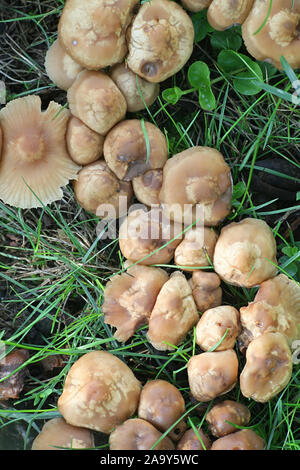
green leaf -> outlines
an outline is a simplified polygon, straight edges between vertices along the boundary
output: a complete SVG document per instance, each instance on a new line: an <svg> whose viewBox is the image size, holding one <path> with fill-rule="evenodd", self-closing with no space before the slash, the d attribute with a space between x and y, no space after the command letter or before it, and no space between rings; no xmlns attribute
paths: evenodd
<svg viewBox="0 0 300 470"><path fill-rule="evenodd" d="M224 31L214 31L210 38L211 46L215 49L229 49L237 51L240 49L243 43L242 38L237 32L231 29Z"/></svg>
<svg viewBox="0 0 300 470"><path fill-rule="evenodd" d="M209 111L213 110L216 106L216 101L213 93L211 88L210 79L210 71L206 63L200 61L196 61L190 66L188 70L188 80L192 87L198 90L199 103L202 109Z"/></svg>
<svg viewBox="0 0 300 470"><path fill-rule="evenodd" d="M207 20L207 14L206 10L204 10L197 13L193 14L191 18L193 23L195 35L194 40L195 44L201 41L206 37L208 33L214 31L214 30L210 25Z"/></svg>
<svg viewBox="0 0 300 470"><path fill-rule="evenodd" d="M166 89L162 92L162 96L165 101L170 104L176 104L181 97L183 93L181 89L179 87L175 86L176 87Z"/></svg>

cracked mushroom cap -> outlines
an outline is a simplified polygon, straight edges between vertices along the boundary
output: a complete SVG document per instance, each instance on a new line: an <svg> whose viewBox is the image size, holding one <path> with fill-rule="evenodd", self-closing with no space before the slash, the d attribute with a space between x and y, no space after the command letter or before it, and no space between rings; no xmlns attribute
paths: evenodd
<svg viewBox="0 0 300 470"><path fill-rule="evenodd" d="M72 85L68 90L67 94L69 106L72 115L81 120L84 124L97 133L101 135L106 135L112 127L125 117L127 109L127 104L125 99L121 92L110 77L103 72L99 71L94 71L83 70L77 77Z"/></svg>
<svg viewBox="0 0 300 470"><path fill-rule="evenodd" d="M164 210L172 219L182 223L184 218L185 225L188 225L199 220L208 226L214 226L219 224L229 213L231 209L232 193L232 181L230 168L225 161L222 154L214 148L197 146L188 149L175 155L166 162L163 171L163 184L160 193L160 200Z"/></svg>
<svg viewBox="0 0 300 470"><path fill-rule="evenodd" d="M68 155L65 137L69 116L69 112L58 104L52 101L45 112L41 110L41 100L39 96L29 96L10 101L0 112L0 123L3 133L2 157L0 163L0 198L4 203L21 208L31 208L42 207L55 201L62 199L63 195L62 187L66 186L70 180L76 180L80 167L75 164Z"/></svg>
<svg viewBox="0 0 300 470"><path fill-rule="evenodd" d="M58 398L58 410L67 422L72 425L86 428L108 434L117 426L133 415L137 409L141 390L141 385L129 367L117 357L110 353L105 351L93 351L84 355L73 364L68 373L66 378L62 395Z"/></svg>
<svg viewBox="0 0 300 470"><path fill-rule="evenodd" d="M152 170L148 170L143 174L132 179L132 181L134 194L138 201L146 205L147 206L158 205L160 204L159 197L159 193L161 189L163 177L162 169L156 169Z"/></svg>
<svg viewBox="0 0 300 470"><path fill-rule="evenodd" d="M177 271L172 273L168 281L163 286L158 296L149 320L149 328L147 336L148 340L154 348L161 351L174 349L173 345L178 346L187 334L198 321L199 317L189 284L186 278L182 272Z"/></svg>
<svg viewBox="0 0 300 470"><path fill-rule="evenodd" d="M192 291L193 296L197 307L200 312L204 312L209 309L220 306L222 302L222 289L220 286L221 282L219 277L216 273L197 270L199 271L193 271L192 277L189 281Z"/></svg>
<svg viewBox="0 0 300 470"><path fill-rule="evenodd" d="M55 418L46 422L38 436L33 441L31 450L52 450L75 449L89 449L94 448L94 440L92 432L87 429L71 425L65 422L64 418Z"/></svg>
<svg viewBox="0 0 300 470"><path fill-rule="evenodd" d="M238 426L246 426L249 424L251 416L250 410L244 404L231 400L226 400L213 406L206 416L206 420L209 426L210 433L214 436L219 438L232 433L238 431Z"/></svg>
<svg viewBox="0 0 300 470"><path fill-rule="evenodd" d="M209 7L209 6L213 0L181 0L181 3L186 10L193 12L198 12L203 10Z"/></svg>
<svg viewBox="0 0 300 470"><path fill-rule="evenodd" d="M213 442L210 450L264 450L266 444L263 438L262 438L251 429L244 429L220 438Z"/></svg>
<svg viewBox="0 0 300 470"><path fill-rule="evenodd" d="M110 171L104 160L99 160L85 166L79 171L77 180L73 184L75 196L79 204L86 210L95 214L100 217L105 217L112 220L126 215L133 194L131 182L119 181L117 177Z"/></svg>
<svg viewBox="0 0 300 470"><path fill-rule="evenodd" d="M68 152L73 161L80 165L86 165L94 162L99 159L103 154L104 137L92 130L76 117L73 116L69 119L66 137Z"/></svg>
<svg viewBox="0 0 300 470"><path fill-rule="evenodd" d="M174 75L183 67L190 57L193 51L194 35L194 29L193 24L189 16L181 6L168 0L153 0L142 5L128 30L127 38L129 53L127 57L127 63L129 68L135 73L150 82L156 83L161 82Z"/></svg>
<svg viewBox="0 0 300 470"><path fill-rule="evenodd" d="M147 171L151 169L162 169L168 158L168 150L167 141L165 136L160 129L153 124L145 121L143 129L143 121L136 119L130 119L121 122L114 127L108 134L105 139L104 146L104 157L109 167L121 180L130 181L135 177L142 175Z"/></svg>
<svg viewBox="0 0 300 470"><path fill-rule="evenodd" d="M177 450L190 451L209 450L211 446L211 441L207 435L198 427L196 433L192 427L191 429L187 430L182 437L178 443L176 447Z"/></svg>
<svg viewBox="0 0 300 470"><path fill-rule="evenodd" d="M205 402L209 401L232 390L236 384L238 379L238 359L234 349L229 349L224 351L206 352L192 356L189 361L187 366L189 384L192 396L197 400Z"/></svg>
<svg viewBox="0 0 300 470"><path fill-rule="evenodd" d="M299 56L300 40L299 30L300 22L300 1L284 0L279 0L273 1L271 7L269 0L255 0L251 11L242 26L242 34L245 46L250 54L258 60L265 61L270 63L279 69L283 69L280 59L281 55L285 57L289 64L294 69L300 67L300 54ZM259 31L259 29L267 17L267 21Z"/></svg>
<svg viewBox="0 0 300 470"><path fill-rule="evenodd" d="M174 260L176 265L180 266L182 270L192 270L198 268L212 265L214 250L218 237L215 231L207 227L198 227L196 226L185 232L184 237L180 244L176 248L174 256Z"/></svg>
<svg viewBox="0 0 300 470"><path fill-rule="evenodd" d="M276 257L277 251L276 242L272 231L265 221L252 218L246 218L237 223L234 222L222 228L220 235L215 246L214 259L214 268L218 275L227 283L239 286L250 287L256 286L266 280L274 277L277 272L277 262Z"/></svg>
<svg viewBox="0 0 300 470"><path fill-rule="evenodd" d="M105 0L89 0L88 6L80 0L68 0L65 5L58 26L58 37L66 51L73 59L87 69L92 70L98 70L122 61L127 52L125 33L132 19L135 6L139 3L137 0L110 0L109 2Z"/></svg>
<svg viewBox="0 0 300 470"><path fill-rule="evenodd" d="M104 299L103 310L105 323L117 328L114 337L119 341L125 342L133 335L137 328L147 323L156 300L157 296L163 285L168 279L168 274L162 269L153 267L138 265L133 265L127 269L124 273L113 276L105 286L103 295Z"/></svg>
<svg viewBox="0 0 300 470"><path fill-rule="evenodd" d="M244 22L248 15L253 5L253 0L213 0L208 9L207 14L207 18L209 23L213 28L217 30L222 31L235 25L240 25Z"/></svg>

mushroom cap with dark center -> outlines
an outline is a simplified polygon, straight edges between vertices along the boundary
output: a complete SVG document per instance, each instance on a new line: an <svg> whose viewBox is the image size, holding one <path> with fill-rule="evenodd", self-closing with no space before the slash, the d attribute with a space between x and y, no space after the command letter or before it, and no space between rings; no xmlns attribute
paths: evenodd
<svg viewBox="0 0 300 470"><path fill-rule="evenodd" d="M189 11L194 12L198 12L203 10L209 7L209 6L213 0L181 0L181 3L184 7L186 9Z"/></svg>
<svg viewBox="0 0 300 470"><path fill-rule="evenodd" d="M247 17L253 5L253 0L213 0L208 9L207 14L207 18L209 23L213 28L217 30L222 31L235 25L239 25L243 23Z"/></svg>
<svg viewBox="0 0 300 470"><path fill-rule="evenodd" d="M195 226L185 232L184 237L180 244L176 248L174 256L174 260L176 265L180 266L182 270L192 270L197 268L212 265L214 250L218 237L215 231L207 227L199 227Z"/></svg>
<svg viewBox="0 0 300 470"><path fill-rule="evenodd" d="M156 169L152 170L148 170L143 174L132 179L132 181L134 194L138 201L146 205L147 206L158 205L160 204L159 197L159 193L161 189L163 177L162 169Z"/></svg>
<svg viewBox="0 0 300 470"><path fill-rule="evenodd" d="M222 301L222 288L220 287L221 281L219 277L216 273L199 270L193 272L192 277L189 281L192 291L193 296L197 307L200 312L204 312L209 309L221 305Z"/></svg>
<svg viewBox="0 0 300 470"><path fill-rule="evenodd" d="M209 429L212 435L216 437L222 437L228 434L238 431L238 427L233 426L235 425L240 426L247 426L250 420L251 416L250 410L244 404L231 400L226 400L213 406L207 414L205 418L209 426Z"/></svg>
<svg viewBox="0 0 300 470"><path fill-rule="evenodd" d="M266 444L263 438L262 438L251 429L244 429L220 438L213 442L210 450L264 450Z"/></svg>
<svg viewBox="0 0 300 470"><path fill-rule="evenodd" d="M103 149L104 137L101 135L95 132L74 116L72 116L68 123L66 138L68 151L73 161L80 165L86 165L94 162L100 158L103 154Z"/></svg>
<svg viewBox="0 0 300 470"><path fill-rule="evenodd" d="M207 435L198 427L196 433L192 427L191 429L187 430L182 437L176 446L176 450L190 451L209 450L211 446L211 441Z"/></svg>

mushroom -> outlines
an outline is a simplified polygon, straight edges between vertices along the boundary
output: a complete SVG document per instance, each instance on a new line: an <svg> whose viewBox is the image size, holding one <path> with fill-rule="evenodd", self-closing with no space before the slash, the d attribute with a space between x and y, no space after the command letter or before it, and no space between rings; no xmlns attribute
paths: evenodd
<svg viewBox="0 0 300 470"><path fill-rule="evenodd" d="M150 423L142 419L134 418L126 421L122 424L116 427L110 435L109 440L110 450L156 450L154 451L163 450L174 450L174 445L168 436L161 438L162 434Z"/></svg>
<svg viewBox="0 0 300 470"><path fill-rule="evenodd" d="M265 221L252 218L246 218L238 222L234 222L222 228L220 235L216 243L213 262L215 271L227 283L239 286L248 287L254 287L262 282L275 276L277 272L277 263L276 256L277 252L275 239L272 231Z"/></svg>
<svg viewBox="0 0 300 470"><path fill-rule="evenodd" d="M196 431L192 428L187 430L182 437L176 446L176 450L188 451L209 450L211 446L211 441L207 435L199 428L196 429Z"/></svg>
<svg viewBox="0 0 300 470"><path fill-rule="evenodd" d="M225 161L222 154L214 148L196 146L179 153L170 158L165 165L163 171L163 184L160 193L160 200L165 213L171 218L176 221L187 225L196 222L204 222L204 225L211 226L218 225L229 213L231 209L232 191L232 181L230 168Z"/></svg>
<svg viewBox="0 0 300 470"><path fill-rule="evenodd" d="M243 24L249 13L253 5L254 0L213 0L208 9L207 14L207 19L209 23L213 28L217 30L222 31L235 25L239 25Z"/></svg>
<svg viewBox="0 0 300 470"><path fill-rule="evenodd" d="M3 133L2 158L0 162L0 198L4 203L21 208L29 208L42 207L62 198L63 194L62 187L67 185L70 180L76 180L80 167L73 162L67 152L65 137L69 112L58 104L52 101L45 112L41 112L41 100L39 96L27 96L9 102L0 112L0 123Z"/></svg>
<svg viewBox="0 0 300 470"><path fill-rule="evenodd" d="M194 28L191 19L181 6L168 0L154 0L143 4L129 27L127 34L127 38L129 53L127 57L127 65L133 72L150 82L156 83L161 82L174 75L183 67L190 57L193 51L194 35Z"/></svg>
<svg viewBox="0 0 300 470"><path fill-rule="evenodd" d="M119 341L125 342L133 335L137 328L147 323L156 300L157 296L163 285L168 279L168 275L163 269L140 265L135 265L127 267L130 263L125 263L126 271L120 274L115 275L109 280L104 289L104 302L103 306L104 322L112 326L117 328L114 337Z"/></svg>
<svg viewBox="0 0 300 470"><path fill-rule="evenodd" d="M168 156L168 150L166 137L158 127L151 123L141 121L137 119L130 119L119 123L109 132L105 139L104 146L104 157L109 167L121 180L130 181L135 177L139 176L151 169L161 169L166 163Z"/></svg>
<svg viewBox="0 0 300 470"><path fill-rule="evenodd" d="M264 450L266 444L263 438L261 437L251 429L244 429L220 438L213 442L210 450Z"/></svg>
<svg viewBox="0 0 300 470"><path fill-rule="evenodd" d="M222 290L220 286L221 282L219 276L213 272L208 272L200 270L196 271L193 271L192 277L189 281L192 291L193 296L197 307L199 311L203 313L207 310L221 305L222 301Z"/></svg>
<svg viewBox="0 0 300 470"><path fill-rule="evenodd" d="M73 161L80 165L86 165L94 162L100 158L103 154L103 149L104 137L92 130L76 117L72 116L68 123L66 138L67 146L69 154Z"/></svg>
<svg viewBox="0 0 300 470"><path fill-rule="evenodd" d="M106 219L115 219L126 215L133 194L131 182L119 181L117 177L110 171L104 160L99 160L83 167L78 174L78 180L73 183L75 196L79 204L86 210L102 217L106 214Z"/></svg>
<svg viewBox="0 0 300 470"><path fill-rule="evenodd" d="M242 34L245 46L250 54L258 60L269 62L279 69L283 69L280 59L283 55L291 67L297 69L300 65L299 49L300 45L299 27L300 23L300 4L298 0L294 2L290 0L279 0L273 1L271 6L269 0L255 0L251 11L242 26Z"/></svg>
<svg viewBox="0 0 300 470"><path fill-rule="evenodd" d="M103 72L99 71L93 72L94 71L83 70L77 77L72 85L68 90L67 94L70 110L73 116L77 117L88 127L99 134L104 135L108 133L111 128L125 117L127 109L127 104L124 97L111 78Z"/></svg>
<svg viewBox="0 0 300 470"><path fill-rule="evenodd" d="M247 406L241 403L231 400L226 400L213 406L207 414L205 418L209 426L210 433L214 436L219 438L232 433L238 431L238 426L246 426L250 422L251 414Z"/></svg>
<svg viewBox="0 0 300 470"><path fill-rule="evenodd" d="M246 397L251 398L255 401L263 403L267 402L284 389L289 382L292 374L292 355L286 337L278 332L275 333L271 332L262 335L253 340L249 345L246 352L246 363L240 375L240 387L242 394Z"/></svg>
<svg viewBox="0 0 300 470"><path fill-rule="evenodd" d="M195 355L190 358L187 365L188 379L191 392L192 395L196 400L206 402L211 400L230 391L236 385L238 377L238 359L234 349L228 349L223 351L210 352L206 352Z"/></svg>
<svg viewBox="0 0 300 470"><path fill-rule="evenodd" d="M142 389L138 410L138 417L151 423L156 428L163 433L173 426L181 417L185 412L185 402L181 393L174 385L164 380L156 379L148 382ZM182 420L168 432L168 437L174 441L180 440L186 428L186 422Z"/></svg>
<svg viewBox="0 0 300 470"><path fill-rule="evenodd" d="M116 84L126 99L128 112L137 112L151 106L159 95L160 89L159 84L149 82L143 79L130 70L123 62L112 67L109 73L110 76Z"/></svg>
<svg viewBox="0 0 300 470"><path fill-rule="evenodd" d="M163 175L162 173L162 169L156 169L152 170L148 170L143 174L132 179L132 181L134 194L138 201L148 206L156 205L160 204L159 198L159 194L162 184Z"/></svg>
<svg viewBox="0 0 300 470"><path fill-rule="evenodd" d="M111 0L108 2L105 0L94 0L89 2L88 6L83 4L81 0L69 0L65 3L58 27L58 37L66 51L73 59L87 69L92 70L97 70L121 62L127 53L125 34L134 14L134 8L139 2L136 0Z"/></svg>
<svg viewBox="0 0 300 470"><path fill-rule="evenodd" d="M25 380L29 373L29 371L25 363L29 360L29 352L25 349L15 349L10 352L0 359L0 403L7 400L19 398L20 394L24 388ZM2 349L3 343L2 345L0 341L0 350L2 354Z"/></svg>
<svg viewBox="0 0 300 470"><path fill-rule="evenodd" d="M54 418L46 422L42 428L42 430L34 440L32 444L31 450L36 450L38 451L45 450L81 449L89 449L94 448L94 438L92 433L90 430L76 426L73 426L65 422L64 418L58 417L60 418Z"/></svg>
<svg viewBox="0 0 300 470"><path fill-rule="evenodd" d="M179 271L175 271L171 275L169 279L163 286L158 296L149 320L149 328L147 338L154 348L161 351L168 350L173 350L174 346L178 346L190 330L197 322L199 317L189 284L183 273Z"/></svg>
<svg viewBox="0 0 300 470"><path fill-rule="evenodd" d="M67 375L62 393L58 400L58 410L67 422L72 425L86 428L108 434L117 426L134 414L138 405L141 389L141 385L129 367L116 356L106 351L99 351L88 352L80 357L72 366Z"/></svg>
<svg viewBox="0 0 300 470"><path fill-rule="evenodd" d="M194 12L198 12L203 10L209 7L209 6L213 0L181 0L181 3L184 7L186 9L189 11Z"/></svg>
<svg viewBox="0 0 300 470"><path fill-rule="evenodd" d="M61 45L59 40L57 38L52 44L48 50L45 57L45 69L47 74L50 79L55 85L63 90L67 91L73 83L77 76L83 69L83 67L72 59Z"/></svg>
<svg viewBox="0 0 300 470"><path fill-rule="evenodd" d="M184 237L180 244L177 247L174 254L174 260L177 265L181 267L182 270L192 270L198 268L212 265L214 250L218 237L215 231L212 228L195 226L185 232Z"/></svg>

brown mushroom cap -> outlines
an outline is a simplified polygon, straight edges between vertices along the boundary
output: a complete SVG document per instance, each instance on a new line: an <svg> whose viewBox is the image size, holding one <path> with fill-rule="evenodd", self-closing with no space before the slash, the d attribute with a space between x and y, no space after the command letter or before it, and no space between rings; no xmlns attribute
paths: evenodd
<svg viewBox="0 0 300 470"><path fill-rule="evenodd" d="M207 14L207 18L209 23L213 28L217 30L222 31L235 25L240 25L244 22L248 15L253 5L254 0L213 0L208 9Z"/></svg>
<svg viewBox="0 0 300 470"><path fill-rule="evenodd" d="M205 9L209 7L209 6L213 0L181 0L181 2L185 9L192 12L198 12Z"/></svg>
<svg viewBox="0 0 300 470"><path fill-rule="evenodd" d="M94 162L100 158L103 154L103 149L104 137L92 130L76 117L72 116L68 123L66 138L68 151L73 161L80 165L86 165Z"/></svg>
<svg viewBox="0 0 300 470"><path fill-rule="evenodd" d="M55 418L46 422L38 436L33 441L31 450L52 450L75 449L89 449L94 448L94 440L92 432L87 429L71 425L65 422L64 418Z"/></svg>
<svg viewBox="0 0 300 470"><path fill-rule="evenodd" d="M132 182L133 186L133 190L136 197L138 201L148 206L156 205L160 205L159 197L159 193L161 189L163 177L162 169L156 169L152 170L148 170L143 174L137 177L133 178Z"/></svg>
<svg viewBox="0 0 300 470"><path fill-rule="evenodd" d="M283 390L290 380L292 373L292 355L287 341L284 335L278 332L274 333L265 333L252 341L249 345L246 352L246 363L240 375L240 388L243 395L256 401L262 403L266 402Z"/></svg>
<svg viewBox="0 0 300 470"><path fill-rule="evenodd" d="M255 0L251 11L242 26L242 34L245 46L250 54L258 60L267 61L279 69L283 69L279 58L283 55L292 68L298 68L300 65L299 49L300 45L299 28L300 22L300 3L298 0L294 2L290 0L279 0L273 1L269 12L270 3L269 0ZM259 30L265 18L268 18L266 24Z"/></svg>
<svg viewBox="0 0 300 470"><path fill-rule="evenodd" d="M149 422L159 430L163 432L167 431L172 425L178 421L185 412L185 403L182 395L178 389L172 384L164 380L150 380L142 389L138 410L138 417L143 419ZM168 437L174 441L180 440L186 428L186 424L184 420L182 420L168 433Z"/></svg>
<svg viewBox="0 0 300 470"><path fill-rule="evenodd" d="M108 2L104 0L89 0L88 6L80 0L68 0L65 5L58 26L58 33L60 41L68 54L77 62L87 69L96 70L121 62L127 52L125 36L126 30L133 16L133 10L139 1L135 0L111 0Z"/></svg>
<svg viewBox="0 0 300 470"><path fill-rule="evenodd" d="M104 157L111 170L121 179L130 182L133 178L143 174L148 170L153 169L161 169L166 163L168 156L168 150L166 136L154 124L147 122L144 123L144 130L142 121L136 119L129 119L121 122L114 127L108 134L105 139L104 146ZM149 152L147 146L147 140L149 145Z"/></svg>
<svg viewBox="0 0 300 470"><path fill-rule="evenodd" d="M128 31L128 42L129 54L127 58L127 62L128 66L132 71L148 81L157 83L165 80L169 77L174 75L181 69L191 56L193 50L194 34L193 24L190 18L181 6L168 0L153 0L150 2L146 2L141 6Z"/></svg>
<svg viewBox="0 0 300 470"><path fill-rule="evenodd" d="M214 250L218 237L215 231L207 227L198 227L196 226L186 231L182 242L177 247L174 254L174 260L176 265L181 266L181 270L192 270L199 267L208 266L212 264Z"/></svg>
<svg viewBox="0 0 300 470"><path fill-rule="evenodd" d="M197 270L199 271L193 271L192 277L189 281L192 291L193 296L197 307L199 311L203 313L207 310L221 305L222 301L222 289L220 286L221 282L219 277L216 273Z"/></svg>
<svg viewBox="0 0 300 470"><path fill-rule="evenodd" d="M118 341L127 341L134 333L137 328L147 323L159 292L163 285L168 279L168 275L163 269L146 266L138 265L133 265L127 269L127 271L121 274L113 276L106 285L103 293L104 297L103 311L105 323L117 328L117 330L114 336Z"/></svg>
<svg viewBox="0 0 300 470"><path fill-rule="evenodd" d="M205 418L209 425L209 429L212 435L216 437L221 437L238 431L238 428L233 425L241 426L245 426L249 423L251 416L249 409L244 404L231 400L226 400L213 406L206 416Z"/></svg>
<svg viewBox="0 0 300 470"><path fill-rule="evenodd" d="M203 431L199 428L198 428L196 433L193 428L187 430L182 437L176 446L176 449L179 450L188 451L209 450L211 446L211 441L207 435L205 435Z"/></svg>
<svg viewBox="0 0 300 470"><path fill-rule="evenodd" d="M276 242L271 229L265 221L252 218L247 218L237 223L233 222L222 229L215 247L214 258L214 268L218 275L227 283L239 286L250 287L258 285L262 282L275 276L277 272L277 264L276 255L277 253Z"/></svg>
<svg viewBox="0 0 300 470"><path fill-rule="evenodd" d="M251 429L244 429L220 438L213 442L210 450L264 450L266 444L263 438L262 438Z"/></svg>
<svg viewBox="0 0 300 470"><path fill-rule="evenodd" d="M172 273L168 281L163 286L158 296L149 320L149 328L147 338L154 348L161 350L173 350L173 346L178 346L193 326L197 323L199 317L189 284L186 278L182 272L178 271Z"/></svg>
<svg viewBox="0 0 300 470"><path fill-rule="evenodd" d="M24 208L42 207L62 198L63 194L62 187L67 185L70 180L76 180L80 167L75 164L68 155L65 138L69 112L55 102L50 102L46 111L41 112L41 100L39 96L27 96L9 102L0 112L0 123L3 133L2 157L0 163L0 197L4 203L17 207Z"/></svg>
<svg viewBox="0 0 300 470"><path fill-rule="evenodd" d="M160 200L165 211L173 220L182 223L184 218L186 225L198 221L199 217L204 218L204 224L210 226L218 225L229 213L231 209L232 187L231 171L220 152L212 148L199 146L190 148L170 158L165 165L163 171L163 184L160 193Z"/></svg>
<svg viewBox="0 0 300 470"><path fill-rule="evenodd" d="M116 427L116 428L110 435L109 440L110 450L174 450L174 445L170 439L166 436L158 442L162 435L152 424L142 419L134 418L126 421L122 424Z"/></svg>
<svg viewBox="0 0 300 470"><path fill-rule="evenodd" d="M69 424L94 430L105 433L109 433L117 426L133 415L137 408L141 390L141 385L129 367L117 357L110 353L105 351L93 351L84 355L73 364L68 373L66 378L62 395L58 398L58 410Z"/></svg>
<svg viewBox="0 0 300 470"><path fill-rule="evenodd" d="M224 351L210 352L205 352L191 357L188 363L188 377L191 393L196 400L205 402L213 399L228 392L236 385L238 377L238 359L234 349L229 349Z"/></svg>
<svg viewBox="0 0 300 470"><path fill-rule="evenodd" d="M91 129L100 134L105 135L116 124L124 118L127 110L127 104L125 99L121 92L110 77L104 73L99 71L96 72L84 70L77 77L72 85L68 90L67 96L71 113Z"/></svg>

